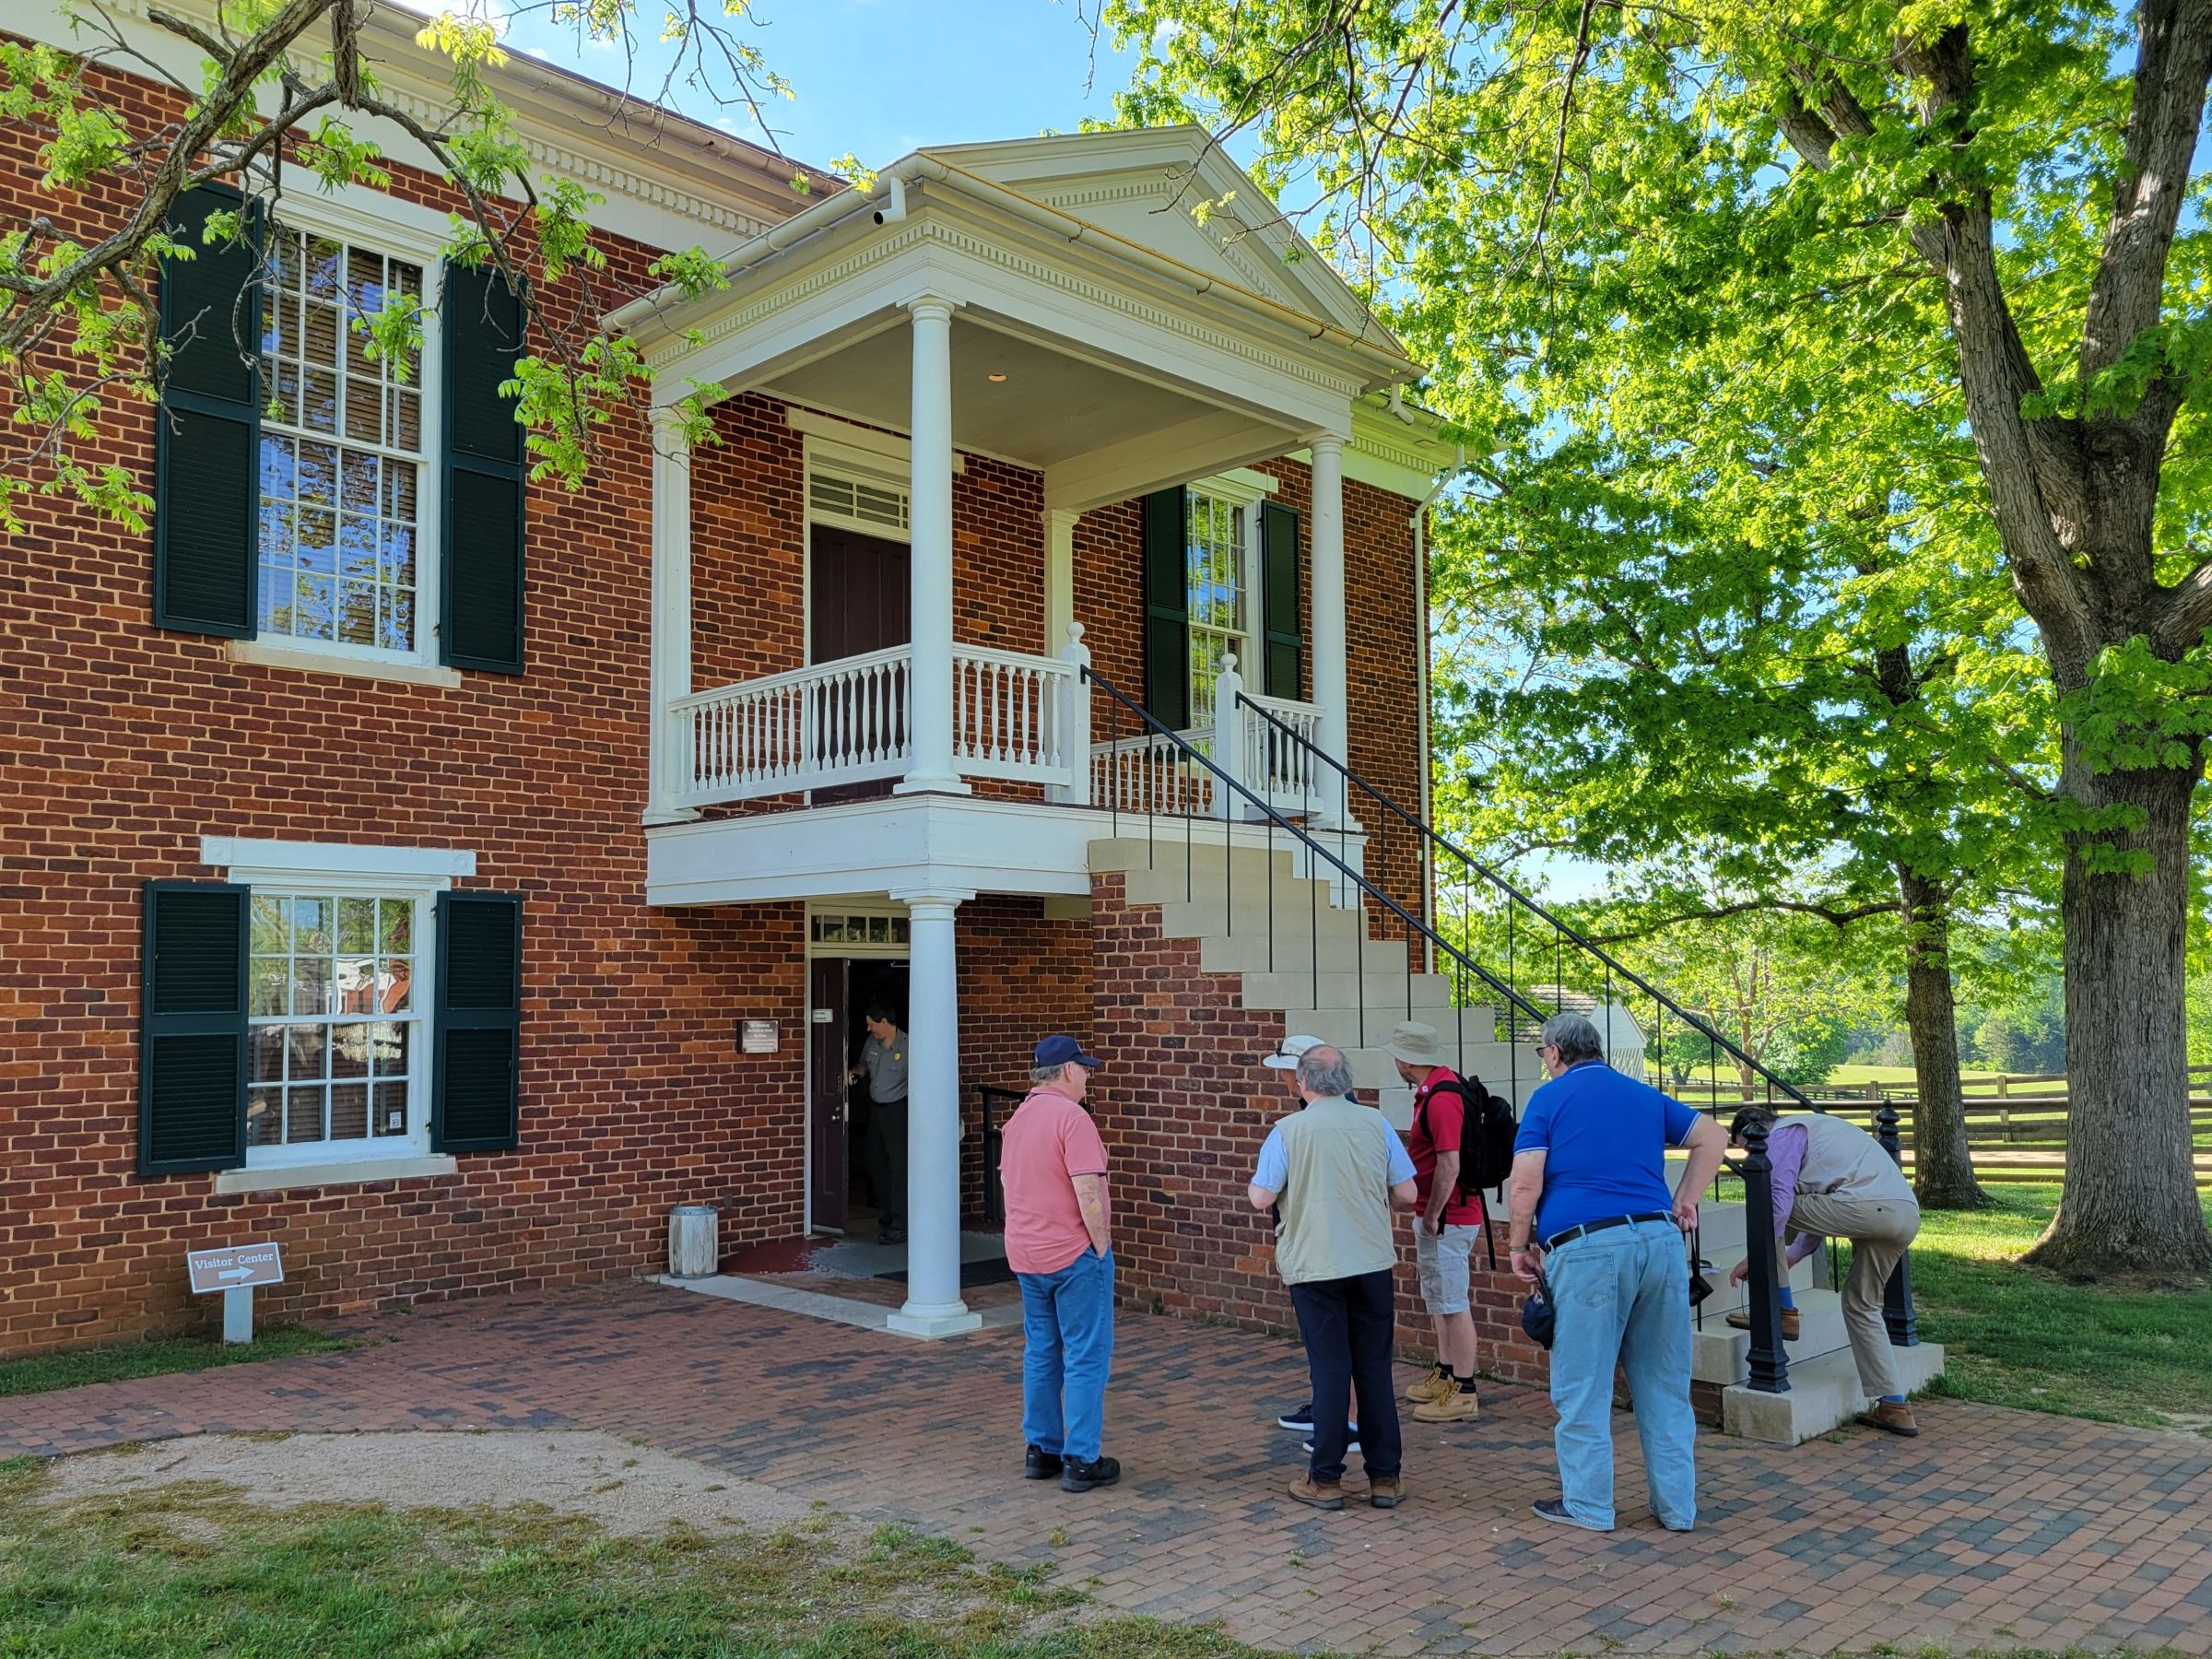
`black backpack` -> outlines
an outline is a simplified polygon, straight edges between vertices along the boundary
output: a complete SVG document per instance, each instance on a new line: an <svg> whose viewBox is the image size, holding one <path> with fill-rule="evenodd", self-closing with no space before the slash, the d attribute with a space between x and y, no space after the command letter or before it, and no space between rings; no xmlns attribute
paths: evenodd
<svg viewBox="0 0 2212 1659"><path fill-rule="evenodd" d="M1430 1093L1455 1092L1463 1100L1463 1124L1456 1188L1460 1197L1477 1199L1504 1184L1510 1175L1518 1124L1511 1103L1488 1092L1477 1079L1463 1078L1454 1074Z"/></svg>

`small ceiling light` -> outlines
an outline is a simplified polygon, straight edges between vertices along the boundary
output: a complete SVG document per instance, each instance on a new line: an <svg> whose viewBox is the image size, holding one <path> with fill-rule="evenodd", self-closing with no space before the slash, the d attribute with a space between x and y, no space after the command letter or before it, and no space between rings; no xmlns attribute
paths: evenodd
<svg viewBox="0 0 2212 1659"><path fill-rule="evenodd" d="M1005 372L992 372L987 375L987 379L994 383L1001 383L1006 382L1008 377Z"/></svg>

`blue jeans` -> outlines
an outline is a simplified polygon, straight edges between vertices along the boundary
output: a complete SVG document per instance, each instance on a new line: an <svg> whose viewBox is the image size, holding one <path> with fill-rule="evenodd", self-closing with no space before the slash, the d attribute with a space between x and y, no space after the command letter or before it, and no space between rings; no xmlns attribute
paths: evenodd
<svg viewBox="0 0 2212 1659"><path fill-rule="evenodd" d="M1395 1302L1391 1272L1382 1269L1367 1275L1292 1285L1289 1288L1309 1359L1314 1430L1309 1474L1318 1482L1341 1479L1348 1438L1347 1396L1356 1391L1364 1465L1370 1477L1395 1477L1400 1474L1402 1449L1391 1362Z"/></svg>
<svg viewBox="0 0 2212 1659"><path fill-rule="evenodd" d="M1053 1274L1018 1274L1023 1300L1025 1342L1023 1431L1026 1443L1048 1453L1090 1463L1100 1455L1103 1401L1113 1346L1113 1257L1088 1248L1074 1263Z"/></svg>
<svg viewBox="0 0 2212 1659"><path fill-rule="evenodd" d="M1687 1531L1695 1520L1694 1419L1690 1405L1691 1325L1684 1236L1671 1222L1646 1222L1610 1229L1571 1241L1545 1257L1545 1271L1558 1316L1550 1369L1551 1397L1559 1415L1554 1441L1568 1512L1590 1526L1610 1527L1615 1521L1613 1449L1610 1418L1617 1360L1626 1373L1646 1469L1651 1506L1664 1525Z"/></svg>

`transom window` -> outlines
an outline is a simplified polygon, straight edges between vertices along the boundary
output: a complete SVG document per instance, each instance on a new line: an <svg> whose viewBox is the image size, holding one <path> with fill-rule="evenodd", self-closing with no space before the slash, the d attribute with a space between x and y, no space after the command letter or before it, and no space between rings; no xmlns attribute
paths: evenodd
<svg viewBox="0 0 2212 1659"><path fill-rule="evenodd" d="M417 972L423 930L418 899L379 895L280 893L255 888L252 896L252 963L246 1135L250 1160L254 1149L406 1138L419 1124L418 1073L425 1048Z"/></svg>
<svg viewBox="0 0 2212 1659"><path fill-rule="evenodd" d="M265 396L261 446L258 622L261 633L407 654L416 651L419 509L424 441L420 351L407 353L405 362L371 357L365 324L395 295L422 300L422 267L318 233L274 228L264 281L263 358Z"/></svg>
<svg viewBox="0 0 2212 1659"><path fill-rule="evenodd" d="M1241 671L1250 676L1253 661L1249 641L1250 587L1246 553L1246 507L1194 488L1186 492L1187 514L1188 629L1190 672L1190 718L1195 725L1210 724L1216 685L1227 653L1236 653Z"/></svg>

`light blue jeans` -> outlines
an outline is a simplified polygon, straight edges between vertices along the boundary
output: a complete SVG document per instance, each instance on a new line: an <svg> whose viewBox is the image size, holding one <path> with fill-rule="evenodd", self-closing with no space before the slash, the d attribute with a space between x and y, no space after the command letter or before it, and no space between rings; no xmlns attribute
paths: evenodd
<svg viewBox="0 0 2212 1659"><path fill-rule="evenodd" d="M1023 1300L1025 1342L1023 1431L1026 1443L1051 1453L1091 1463L1100 1455L1104 1391L1109 1378L1113 1342L1113 1257L1088 1248L1076 1261L1054 1274L1018 1274Z"/></svg>
<svg viewBox="0 0 2212 1659"><path fill-rule="evenodd" d="M1690 1404L1691 1324L1684 1235L1670 1222L1641 1222L1571 1240L1546 1257L1545 1271L1558 1316L1550 1369L1551 1397L1559 1415L1555 1445L1567 1512L1588 1526L1609 1527L1614 1524L1614 1459L1610 1418L1617 1359L1626 1373L1646 1469L1652 1509L1665 1526L1689 1530L1696 1516L1694 1421Z"/></svg>

